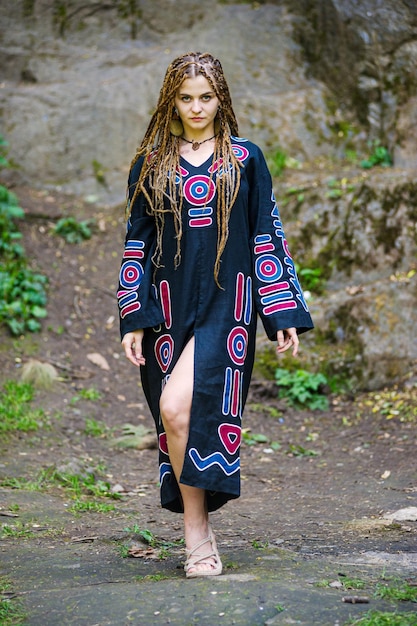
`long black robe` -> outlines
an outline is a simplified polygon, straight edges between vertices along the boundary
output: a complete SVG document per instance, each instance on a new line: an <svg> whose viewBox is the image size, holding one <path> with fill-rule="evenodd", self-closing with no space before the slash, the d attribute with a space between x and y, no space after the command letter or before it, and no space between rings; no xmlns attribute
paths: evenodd
<svg viewBox="0 0 417 626"><path fill-rule="evenodd" d="M288 248L274 196L271 179L261 150L246 139L232 137L234 154L243 164L239 194L231 212L228 239L222 258L219 279L222 290L216 285L213 274L217 243L216 204L216 177L222 168L211 158L196 168L182 157L177 177L182 177L184 199L180 265L175 269L174 260L177 245L172 213L166 213L163 240L163 266L155 274L151 259L155 246L155 219L146 213L146 199L140 194L131 208L118 293L122 337L129 331L145 328L143 347L146 364L141 370L143 388L156 425L159 443L161 506L177 512L183 511L178 485L171 467L164 430L159 411L159 401L162 389L188 340L195 336L194 383L189 436L181 479L181 483L206 489L209 510L216 510L228 500L240 496L240 462L241 418L248 391L255 351L256 318L258 314L270 339L275 341L277 330L296 327L299 334L311 329L313 325ZM129 193L132 198L143 161L139 160L129 175Z"/></svg>

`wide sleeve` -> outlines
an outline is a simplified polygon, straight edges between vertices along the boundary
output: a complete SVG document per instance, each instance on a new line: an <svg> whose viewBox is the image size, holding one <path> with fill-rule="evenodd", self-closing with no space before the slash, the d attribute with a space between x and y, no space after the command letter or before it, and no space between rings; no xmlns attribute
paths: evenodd
<svg viewBox="0 0 417 626"><path fill-rule="evenodd" d="M290 254L273 190L271 177L264 157L260 149L252 144L254 150L246 167L249 186L249 219L251 231L250 243L253 259L254 301L268 338L275 341L277 331L295 327L299 335L313 328L313 323L296 272L293 260Z"/></svg>
<svg viewBox="0 0 417 626"><path fill-rule="evenodd" d="M156 326L164 322L164 318L161 306L158 300L153 282L153 268L152 257L155 247L156 228L154 218L146 212L147 203L143 194L138 194L131 208L131 212L127 224L124 252L119 275L119 284L117 293L120 321L120 333L122 338L127 332ZM139 160L132 169L128 180L129 202L131 202L139 175L143 160Z"/></svg>

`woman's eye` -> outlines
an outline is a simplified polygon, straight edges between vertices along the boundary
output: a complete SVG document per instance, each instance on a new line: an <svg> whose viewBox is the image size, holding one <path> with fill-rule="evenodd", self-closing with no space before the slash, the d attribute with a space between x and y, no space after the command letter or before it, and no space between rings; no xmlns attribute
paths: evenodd
<svg viewBox="0 0 417 626"><path fill-rule="evenodd" d="M210 101L211 100L211 96L209 95L204 95L202 98L203 101L206 102Z"/></svg>

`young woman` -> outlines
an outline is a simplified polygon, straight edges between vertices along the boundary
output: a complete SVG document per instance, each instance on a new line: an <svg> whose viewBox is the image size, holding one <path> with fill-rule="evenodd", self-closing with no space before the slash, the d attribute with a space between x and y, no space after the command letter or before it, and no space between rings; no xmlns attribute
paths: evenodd
<svg viewBox="0 0 417 626"><path fill-rule="evenodd" d="M238 137L238 128L227 84L219 61L207 53L189 53L174 60L167 69L156 109L129 171L127 233L118 294L122 341L127 359L140 368L144 392L155 421L159 442L161 506L183 514L187 557L185 568L187 578L219 575L223 569L207 514L240 495L239 453L242 415L254 361L256 318L259 314L269 339L276 340L278 354L290 349L295 357L299 343L298 335L313 327L286 242L266 163L260 149L250 141Z"/></svg>

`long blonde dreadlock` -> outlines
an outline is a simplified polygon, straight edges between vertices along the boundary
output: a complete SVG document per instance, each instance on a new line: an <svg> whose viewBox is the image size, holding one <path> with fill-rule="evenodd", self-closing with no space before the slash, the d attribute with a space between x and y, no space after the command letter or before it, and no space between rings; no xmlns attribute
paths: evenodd
<svg viewBox="0 0 417 626"><path fill-rule="evenodd" d="M207 79L219 101L219 112L216 118L216 135L213 162L222 162L221 173L216 176L217 198L217 253L214 268L214 278L219 287L219 275L221 259L228 237L228 225L231 210L237 196L240 184L240 163L233 153L230 136L238 136L238 125L233 109L229 90L220 61L208 53L190 52L175 59L169 66L166 72L156 109L151 119L142 141L132 162L131 170L140 157L145 157L130 207L141 191L148 201L150 214L154 215L157 228L157 243L153 261L156 267L161 266L163 232L166 212L173 212L177 243L177 252L175 258L175 266L179 265L181 257L182 219L181 219L183 199L181 180L179 194L176 187L175 176L170 174L179 171L180 139L171 134L170 127L174 112L174 102L177 91L184 80L201 74ZM164 207L164 198L169 199L169 209Z"/></svg>

